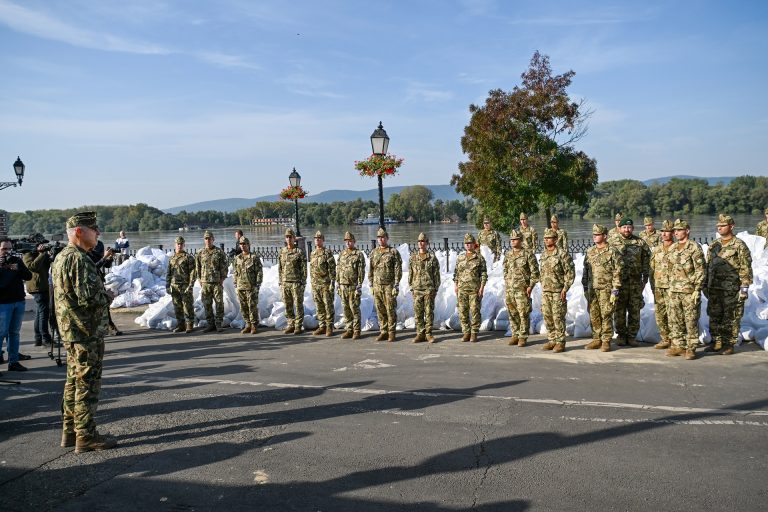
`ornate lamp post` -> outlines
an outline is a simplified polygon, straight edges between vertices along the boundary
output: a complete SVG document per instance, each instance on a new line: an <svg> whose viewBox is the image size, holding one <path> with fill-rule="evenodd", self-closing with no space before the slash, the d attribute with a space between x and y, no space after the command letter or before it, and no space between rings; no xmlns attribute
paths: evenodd
<svg viewBox="0 0 768 512"><path fill-rule="evenodd" d="M299 189L301 182L301 177L294 167L289 177L289 182L291 186L295 189ZM295 211L296 238L301 237L299 225L298 195L294 195Z"/></svg>
<svg viewBox="0 0 768 512"><path fill-rule="evenodd" d="M0 182L0 190L11 187L21 186L24 177L25 165L17 155L17 159L13 165L14 171L17 178L17 182Z"/></svg>
<svg viewBox="0 0 768 512"><path fill-rule="evenodd" d="M372 153L376 156L381 157L385 156L387 153L389 142L389 138L383 127L381 120L379 124L370 137L372 149ZM378 182L379 204L379 227L385 228L384 213L383 184L383 178L381 173L377 174Z"/></svg>

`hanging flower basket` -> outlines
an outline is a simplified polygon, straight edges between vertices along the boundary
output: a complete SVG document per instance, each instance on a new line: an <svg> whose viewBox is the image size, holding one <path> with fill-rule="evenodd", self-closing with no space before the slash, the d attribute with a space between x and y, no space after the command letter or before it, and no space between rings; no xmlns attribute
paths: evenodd
<svg viewBox="0 0 768 512"><path fill-rule="evenodd" d="M295 187L289 186L282 190L279 195L281 199L286 200L303 199L309 193L300 186Z"/></svg>
<svg viewBox="0 0 768 512"><path fill-rule="evenodd" d="M386 154L382 156L373 154L365 160L355 161L355 169L358 170L360 175L369 177L378 176L390 176L396 174L398 169L403 164L404 158L399 158L395 155Z"/></svg>

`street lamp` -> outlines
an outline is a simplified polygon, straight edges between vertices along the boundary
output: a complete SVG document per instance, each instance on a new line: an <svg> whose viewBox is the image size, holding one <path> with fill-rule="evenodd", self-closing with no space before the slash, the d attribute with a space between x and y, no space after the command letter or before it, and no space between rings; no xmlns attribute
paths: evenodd
<svg viewBox="0 0 768 512"><path fill-rule="evenodd" d="M289 176L289 182L291 186L295 188L299 187L301 182L301 177L294 167L292 171ZM295 216L296 234L296 238L301 237L299 226L299 218L298 201L298 197L294 195L295 209Z"/></svg>
<svg viewBox="0 0 768 512"><path fill-rule="evenodd" d="M13 165L14 171L17 178L17 182L0 182L0 190L11 187L21 186L24 176L25 166L17 155L17 159Z"/></svg>
<svg viewBox="0 0 768 512"><path fill-rule="evenodd" d="M384 129L381 121L370 137L373 154L381 157L385 156L387 152L390 139ZM385 228L384 215L383 182L382 173L378 173L378 180L379 204L379 225L381 228Z"/></svg>

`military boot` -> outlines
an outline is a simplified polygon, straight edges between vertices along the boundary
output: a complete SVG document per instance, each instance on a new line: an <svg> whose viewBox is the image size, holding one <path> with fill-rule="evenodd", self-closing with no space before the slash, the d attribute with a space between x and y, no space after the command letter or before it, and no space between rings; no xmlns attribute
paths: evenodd
<svg viewBox="0 0 768 512"><path fill-rule="evenodd" d="M117 441L113 438L109 436L104 436L97 433L93 436L87 437L77 437L75 445L75 454L92 451L98 451L112 448L117 446Z"/></svg>
<svg viewBox="0 0 768 512"><path fill-rule="evenodd" d="M395 342L396 340L396 335L394 331L390 331L388 335L387 341L390 342Z"/></svg>
<svg viewBox="0 0 768 512"><path fill-rule="evenodd" d="M586 349L591 350L601 348L602 343L601 340L597 339L593 340L584 347Z"/></svg>
<svg viewBox="0 0 768 512"><path fill-rule="evenodd" d="M312 332L312 335L320 335L325 334L326 330L325 326L321 326L323 325L320 326Z"/></svg>
<svg viewBox="0 0 768 512"><path fill-rule="evenodd" d="M559 342L561 343L556 343L556 344L553 350L554 353L560 353L565 351L565 343L563 342Z"/></svg>
<svg viewBox="0 0 768 512"><path fill-rule="evenodd" d="M173 331L175 333L180 333L185 331L186 329L185 323L181 321Z"/></svg>
<svg viewBox="0 0 768 512"><path fill-rule="evenodd" d="M193 332L193 328L194 322L189 320L186 322L186 326L185 333L189 333Z"/></svg>
<svg viewBox="0 0 768 512"><path fill-rule="evenodd" d="M542 350L553 350L555 347L556 345L557 344L551 341L549 341L544 345L542 346Z"/></svg>
<svg viewBox="0 0 768 512"><path fill-rule="evenodd" d="M518 343L518 347L525 347L527 342L527 338L519 338Z"/></svg>
<svg viewBox="0 0 768 512"><path fill-rule="evenodd" d="M432 332L428 332L425 337L428 343L434 343L435 341L435 337L430 333Z"/></svg>
<svg viewBox="0 0 768 512"><path fill-rule="evenodd" d="M75 446L76 442L76 432L62 432L60 447L70 447Z"/></svg>
<svg viewBox="0 0 768 512"><path fill-rule="evenodd" d="M611 350L611 342L609 341L603 341L601 344L600 350L603 352L610 352Z"/></svg>
<svg viewBox="0 0 768 512"><path fill-rule="evenodd" d="M204 330L203 332L205 333L214 332L216 331L216 326L213 324L209 324Z"/></svg>
<svg viewBox="0 0 768 512"><path fill-rule="evenodd" d="M245 334L250 333L252 326L252 324L248 323L247 322L245 326L240 332L241 334Z"/></svg>
<svg viewBox="0 0 768 512"><path fill-rule="evenodd" d="M627 341L626 337L620 335L616 340L616 345L619 346L625 346L628 344Z"/></svg>
<svg viewBox="0 0 768 512"><path fill-rule="evenodd" d="M352 337L353 340L357 340L361 338L361 334L360 331L354 331Z"/></svg>
<svg viewBox="0 0 768 512"><path fill-rule="evenodd" d="M684 355L685 360L692 360L697 359L697 356L695 352L695 349L689 348L685 351L685 357Z"/></svg>
<svg viewBox="0 0 768 512"><path fill-rule="evenodd" d="M514 335L512 335L509 340L508 345L512 346L517 344L519 340L518 336Z"/></svg>
<svg viewBox="0 0 768 512"><path fill-rule="evenodd" d="M628 345L632 347L639 347L640 345L640 343L633 337L629 337L627 340L627 345Z"/></svg>
<svg viewBox="0 0 768 512"><path fill-rule="evenodd" d="M326 331L325 333L326 337L330 337L333 336L333 327L329 325L330 326L326 327Z"/></svg>
<svg viewBox="0 0 768 512"><path fill-rule="evenodd" d="M298 326L294 328L294 334L301 334L304 332L302 326Z"/></svg>
<svg viewBox="0 0 768 512"><path fill-rule="evenodd" d="M283 331L284 334L293 334L294 332L294 328L291 324L291 326L289 326L285 329Z"/></svg>
<svg viewBox="0 0 768 512"><path fill-rule="evenodd" d="M474 343L478 342L477 335L476 333L471 333L470 338L470 342Z"/></svg>
<svg viewBox="0 0 768 512"><path fill-rule="evenodd" d="M678 346L672 345L671 347L667 349L666 354L667 356L672 357L679 356L685 353L684 349Z"/></svg>
<svg viewBox="0 0 768 512"><path fill-rule="evenodd" d="M723 344L721 340L718 340L704 349L705 352L719 352L724 348Z"/></svg>
<svg viewBox="0 0 768 512"><path fill-rule="evenodd" d="M256 323L253 323L251 327L250 333L253 334L257 334L258 330L258 327Z"/></svg>
<svg viewBox="0 0 768 512"><path fill-rule="evenodd" d="M658 343L654 345L654 349L666 349L670 348L671 344L671 342L669 341L663 340Z"/></svg>
<svg viewBox="0 0 768 512"><path fill-rule="evenodd" d="M351 330L347 330L341 335L341 339L348 339L352 338L353 334Z"/></svg>
<svg viewBox="0 0 768 512"><path fill-rule="evenodd" d="M730 355L734 354L735 350L733 344L727 344L724 348L720 353L722 355Z"/></svg>
<svg viewBox="0 0 768 512"><path fill-rule="evenodd" d="M221 324L217 324L215 328L217 332L221 333L222 331L223 333L224 329Z"/></svg>
<svg viewBox="0 0 768 512"><path fill-rule="evenodd" d="M471 337L470 333L464 333L461 341L464 342L469 342Z"/></svg>
<svg viewBox="0 0 768 512"><path fill-rule="evenodd" d="M426 341L426 338L424 334L423 333L419 333L414 337L413 342L414 343L418 343Z"/></svg>
<svg viewBox="0 0 768 512"><path fill-rule="evenodd" d="M381 331L379 335L376 339L375 341L386 341L388 336L386 331Z"/></svg>

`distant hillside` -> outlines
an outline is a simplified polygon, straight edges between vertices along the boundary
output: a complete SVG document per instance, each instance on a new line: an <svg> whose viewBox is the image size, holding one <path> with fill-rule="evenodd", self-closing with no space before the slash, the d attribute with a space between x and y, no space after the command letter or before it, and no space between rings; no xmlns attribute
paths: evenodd
<svg viewBox="0 0 768 512"><path fill-rule="evenodd" d="M240 209L250 207L260 201L276 201L280 199L276 194L249 199L243 198L232 198L212 200L163 209L164 212L175 214L181 211L194 212L209 210L225 212L234 212ZM357 199L378 201L378 188L360 191L348 190L329 190L308 196L304 201L310 202L329 203L339 201L347 202ZM434 199L441 199L445 201L457 199L464 200L463 196L459 194L449 185L425 185L434 193ZM393 193L399 193L407 186L395 186L393 187L384 187L383 191L386 202Z"/></svg>
<svg viewBox="0 0 768 512"><path fill-rule="evenodd" d="M649 179L642 182L647 186L649 186L654 183L662 185L668 183L672 178L683 179L703 179L707 181L710 186L720 183L727 185L736 177L702 177L686 175L675 175L666 177Z"/></svg>

